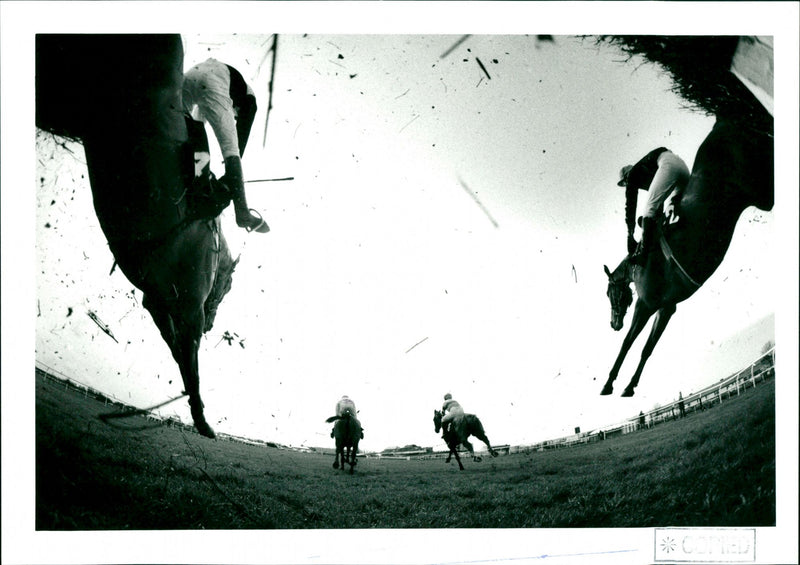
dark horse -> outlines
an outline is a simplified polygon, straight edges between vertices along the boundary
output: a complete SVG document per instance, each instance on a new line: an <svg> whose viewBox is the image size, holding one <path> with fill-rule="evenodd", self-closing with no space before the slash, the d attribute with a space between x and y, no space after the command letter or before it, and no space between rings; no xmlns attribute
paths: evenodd
<svg viewBox="0 0 800 565"><path fill-rule="evenodd" d="M752 205L764 210L771 210L774 203L774 142L771 134L757 131L725 119L718 119L712 130L698 149L691 175L676 206L679 222L672 224L661 223L658 237L660 250L652 249L643 267L631 265L627 256L612 273L604 266L609 279L607 292L612 308L611 326L616 331L622 328L624 315L632 302L631 282L636 286L637 297L631 325L601 394L612 394L612 385L631 346L650 318L655 314L653 325L634 375L621 396L633 396L645 364L679 303L690 297L708 279L721 263L732 239L736 223L744 210Z"/></svg>
<svg viewBox="0 0 800 565"><path fill-rule="evenodd" d="M350 473L353 474L355 465L357 464L357 457L359 441L362 437L362 428L358 421L349 409L345 409L342 416L332 416L325 421L329 423L335 421L333 433L335 438L336 449L335 454L335 460L332 468L344 470L345 464L349 464L350 468Z"/></svg>
<svg viewBox="0 0 800 565"><path fill-rule="evenodd" d="M183 46L179 35L36 35L36 123L41 129L82 141L84 147L95 211L117 265L131 282L143 292L143 306L150 312L180 369L196 430L204 436L214 437L214 432L205 419L199 387L198 347L202 334L211 328L217 306L230 288L234 265L217 216L195 217L187 206L187 192L195 175L194 144L190 143L182 108Z"/></svg>
<svg viewBox="0 0 800 565"><path fill-rule="evenodd" d="M445 462L449 463L453 455L455 457L460 469L464 470L457 449L459 444L464 445L468 450L475 462L483 461L481 457L475 455L472 444L467 440L470 435L475 437L485 443L492 457L497 457L498 453L493 449L487 436L486 435L482 424L478 417L473 414L465 414L452 421L447 431L443 432L443 438L448 446L449 452ZM433 419L436 434L442 429L442 423L443 413L439 410L435 410Z"/></svg>

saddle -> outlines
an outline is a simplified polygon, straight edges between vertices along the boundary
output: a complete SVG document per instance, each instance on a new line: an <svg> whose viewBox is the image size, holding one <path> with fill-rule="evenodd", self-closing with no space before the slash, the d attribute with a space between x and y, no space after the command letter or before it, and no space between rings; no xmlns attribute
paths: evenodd
<svg viewBox="0 0 800 565"><path fill-rule="evenodd" d="M218 179L209 171L207 177L195 177L186 193L187 215L189 219L208 219L215 218L220 215L232 200L232 192L222 179Z"/></svg>
<svg viewBox="0 0 800 565"><path fill-rule="evenodd" d="M203 123L193 120L189 115L184 116L187 132L187 140L183 147L184 179L184 184L187 188L185 195L187 210L187 216L189 220L217 218L232 200L233 195L224 178L217 179L210 169L208 140Z"/></svg>

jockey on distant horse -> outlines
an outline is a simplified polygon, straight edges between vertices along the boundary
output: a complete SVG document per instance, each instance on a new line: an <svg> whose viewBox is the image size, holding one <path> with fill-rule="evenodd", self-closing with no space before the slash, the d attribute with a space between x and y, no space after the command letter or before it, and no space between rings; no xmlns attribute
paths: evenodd
<svg viewBox="0 0 800 565"><path fill-rule="evenodd" d="M671 203L679 201L679 193L687 183L690 176L690 171L682 159L666 148L660 147L650 152L634 165L627 165L621 169L618 185L626 188L626 223L628 231L627 245L631 263L638 265L645 265L648 252L652 249L656 237L655 230L656 220L667 197L674 191L667 206L675 213ZM641 240L638 247L633 235L638 194L639 189L649 191L649 196L641 223L642 231ZM678 221L676 217L672 221Z"/></svg>
<svg viewBox="0 0 800 565"><path fill-rule="evenodd" d="M454 422L459 417L464 416L464 411L460 404L455 400L453 399L451 393L444 394L444 402L442 408L444 415L442 419L442 429L444 434L448 431L450 422Z"/></svg>
<svg viewBox="0 0 800 565"><path fill-rule="evenodd" d="M195 152L195 177L194 188L207 191L210 200L216 200L218 209L210 212L218 214L232 198L234 205L237 226L265 234L270 228L257 212L248 208L245 191L241 161L257 108L254 92L235 68L211 58L195 66L185 73L182 92L183 104L190 141ZM225 175L217 181L210 172L208 144L204 128L204 121L209 122L219 143L225 165ZM225 184L219 187L219 181Z"/></svg>
<svg viewBox="0 0 800 565"><path fill-rule="evenodd" d="M336 405L336 416L340 417L344 416L345 412L349 411L351 416L359 425L360 428L362 423L356 418L357 410L354 401L346 395L343 395ZM334 438L334 429L331 433L331 438ZM361 439L364 437L362 428Z"/></svg>

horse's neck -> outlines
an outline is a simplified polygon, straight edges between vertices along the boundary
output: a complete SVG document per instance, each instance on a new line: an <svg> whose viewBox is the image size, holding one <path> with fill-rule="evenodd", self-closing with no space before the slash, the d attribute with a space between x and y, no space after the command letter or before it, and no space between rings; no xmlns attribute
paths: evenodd
<svg viewBox="0 0 800 565"><path fill-rule="evenodd" d="M183 196L184 189L180 158L180 146L171 143L152 140L146 143L130 142L99 137L87 136L83 142L95 210L102 228L108 239L129 240L150 240L157 239L167 233L185 218L186 205Z"/></svg>
<svg viewBox="0 0 800 565"><path fill-rule="evenodd" d="M623 282L629 285L636 282L634 268L627 257L622 260L615 270L611 274L611 280L616 284Z"/></svg>

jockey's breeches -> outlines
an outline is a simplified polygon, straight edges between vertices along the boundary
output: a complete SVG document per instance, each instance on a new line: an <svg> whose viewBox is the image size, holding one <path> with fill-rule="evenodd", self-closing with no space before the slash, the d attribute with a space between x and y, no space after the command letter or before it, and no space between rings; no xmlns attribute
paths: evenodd
<svg viewBox="0 0 800 565"><path fill-rule="evenodd" d="M665 151L658 157L658 168L648 189L649 195L643 216L651 218L655 218L660 212L662 206L669 193L675 188L685 186L690 176L690 172L684 161L679 157L670 151Z"/></svg>

